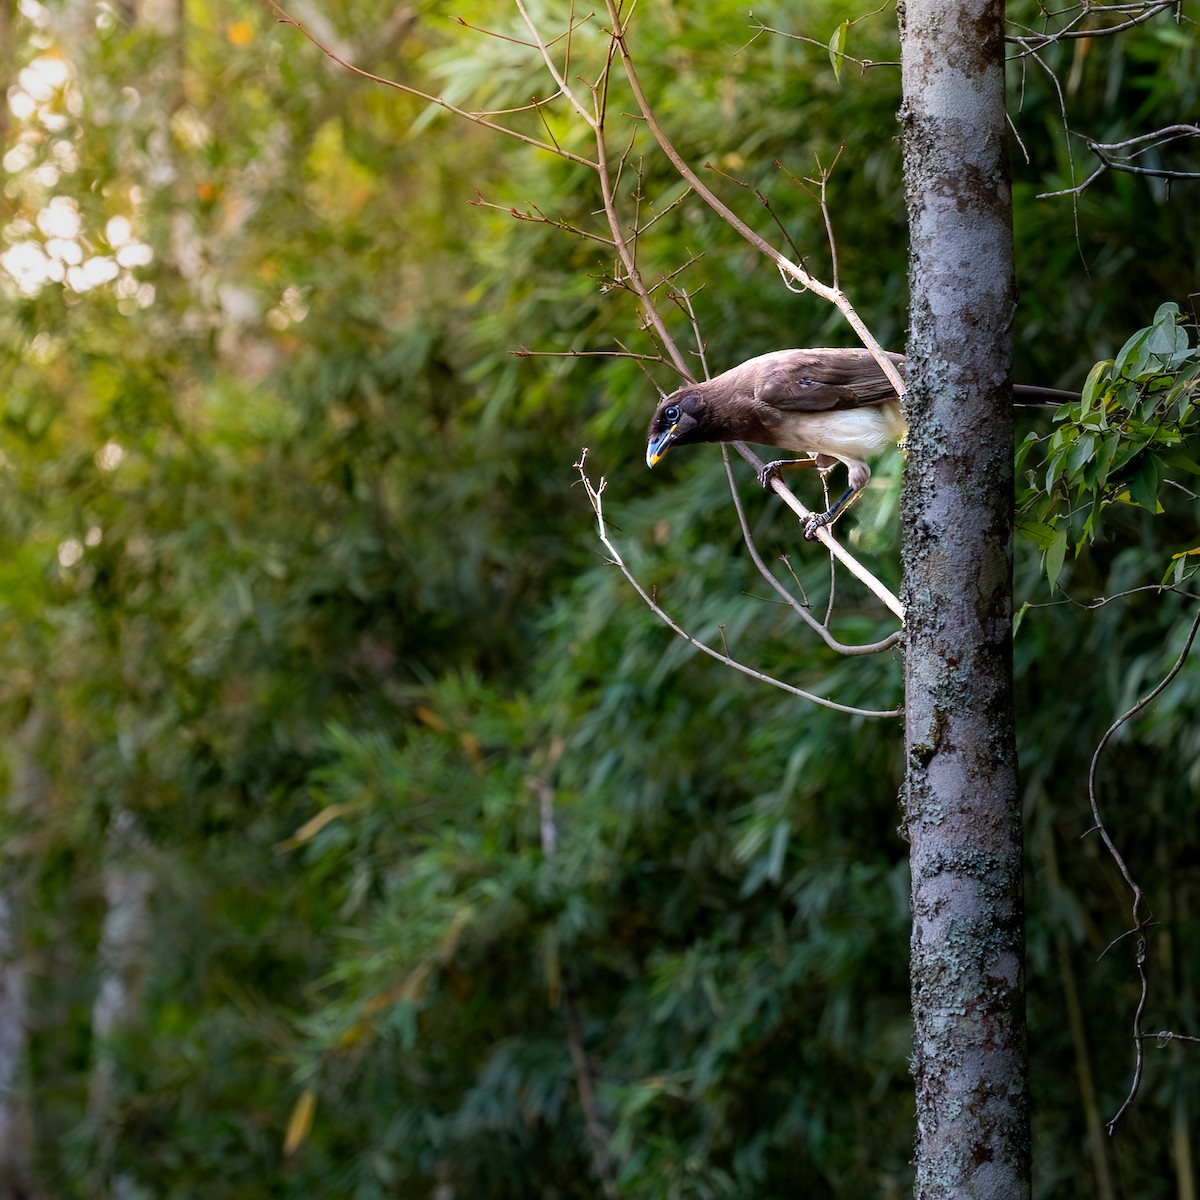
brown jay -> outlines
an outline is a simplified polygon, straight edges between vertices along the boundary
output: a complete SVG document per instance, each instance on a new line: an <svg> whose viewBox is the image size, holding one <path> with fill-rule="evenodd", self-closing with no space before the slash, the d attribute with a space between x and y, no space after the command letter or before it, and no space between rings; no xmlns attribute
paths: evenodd
<svg viewBox="0 0 1200 1200"><path fill-rule="evenodd" d="M672 446L692 443L746 441L784 448L808 455L807 459L771 461L759 474L764 488L772 475L785 466L813 466L825 473L841 461L848 469L848 488L826 512L809 517L804 532L811 539L819 527L833 522L866 485L872 472L866 460L900 441L907 431L897 394L874 358L866 349L783 349L752 358L708 381L680 388L660 401L648 429L647 465L653 468ZM1023 401L1061 403L1076 397L1074 393L1020 385L1013 390ZM906 360L902 354L887 355L904 375Z"/></svg>

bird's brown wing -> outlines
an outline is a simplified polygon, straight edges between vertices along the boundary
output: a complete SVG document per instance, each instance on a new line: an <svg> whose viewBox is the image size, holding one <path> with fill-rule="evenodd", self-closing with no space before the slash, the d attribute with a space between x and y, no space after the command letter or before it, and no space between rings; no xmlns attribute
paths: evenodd
<svg viewBox="0 0 1200 1200"><path fill-rule="evenodd" d="M757 365L759 377L754 388L756 398L780 410L802 412L821 412L875 405L895 399L896 392L868 351L847 349L826 349L822 350L787 350L764 356ZM892 359L902 367L903 356L891 354Z"/></svg>

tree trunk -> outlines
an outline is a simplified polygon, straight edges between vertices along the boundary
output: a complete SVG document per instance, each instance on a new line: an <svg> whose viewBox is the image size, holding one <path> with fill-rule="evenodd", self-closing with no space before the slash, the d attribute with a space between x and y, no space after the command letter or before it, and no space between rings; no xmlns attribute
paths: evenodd
<svg viewBox="0 0 1200 1200"><path fill-rule="evenodd" d="M1021 826L1013 722L1011 643L1012 610L1013 426L1010 384L1011 324L1014 308L1010 187L1005 149L1003 6L998 0L910 0L900 8L905 176L911 239L910 259L912 388L907 403L911 431L904 503L907 610L905 819L912 865L912 988L917 1125L916 1196L1022 1198L1030 1194L1028 1108L1025 1047Z"/></svg>

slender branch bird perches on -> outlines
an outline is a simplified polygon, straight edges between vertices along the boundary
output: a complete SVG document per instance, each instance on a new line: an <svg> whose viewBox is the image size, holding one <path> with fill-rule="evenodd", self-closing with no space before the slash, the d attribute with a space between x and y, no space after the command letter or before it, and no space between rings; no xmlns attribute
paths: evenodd
<svg viewBox="0 0 1200 1200"><path fill-rule="evenodd" d="M769 462L758 475L763 487L782 467L815 467L824 474L841 461L848 469L848 489L823 513L813 515L805 522L805 535L811 539L820 526L831 524L861 492L872 475L867 460L899 442L907 432L898 396L872 355L866 349L784 349L755 357L707 381L680 388L659 402L648 430L647 465L653 468L672 446L696 443L746 441L788 449L809 457ZM1018 384L1013 394L1025 402L1058 404L1077 398L1076 393ZM888 356L903 375L907 359L893 352Z"/></svg>

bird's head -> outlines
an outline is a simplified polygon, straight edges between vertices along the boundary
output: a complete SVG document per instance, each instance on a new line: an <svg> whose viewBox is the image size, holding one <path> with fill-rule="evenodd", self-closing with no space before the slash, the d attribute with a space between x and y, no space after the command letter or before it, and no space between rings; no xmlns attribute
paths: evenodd
<svg viewBox="0 0 1200 1200"><path fill-rule="evenodd" d="M649 425L646 461L651 469L659 462L671 446L713 440L707 428L707 406L704 398L696 386L677 390L660 402Z"/></svg>

